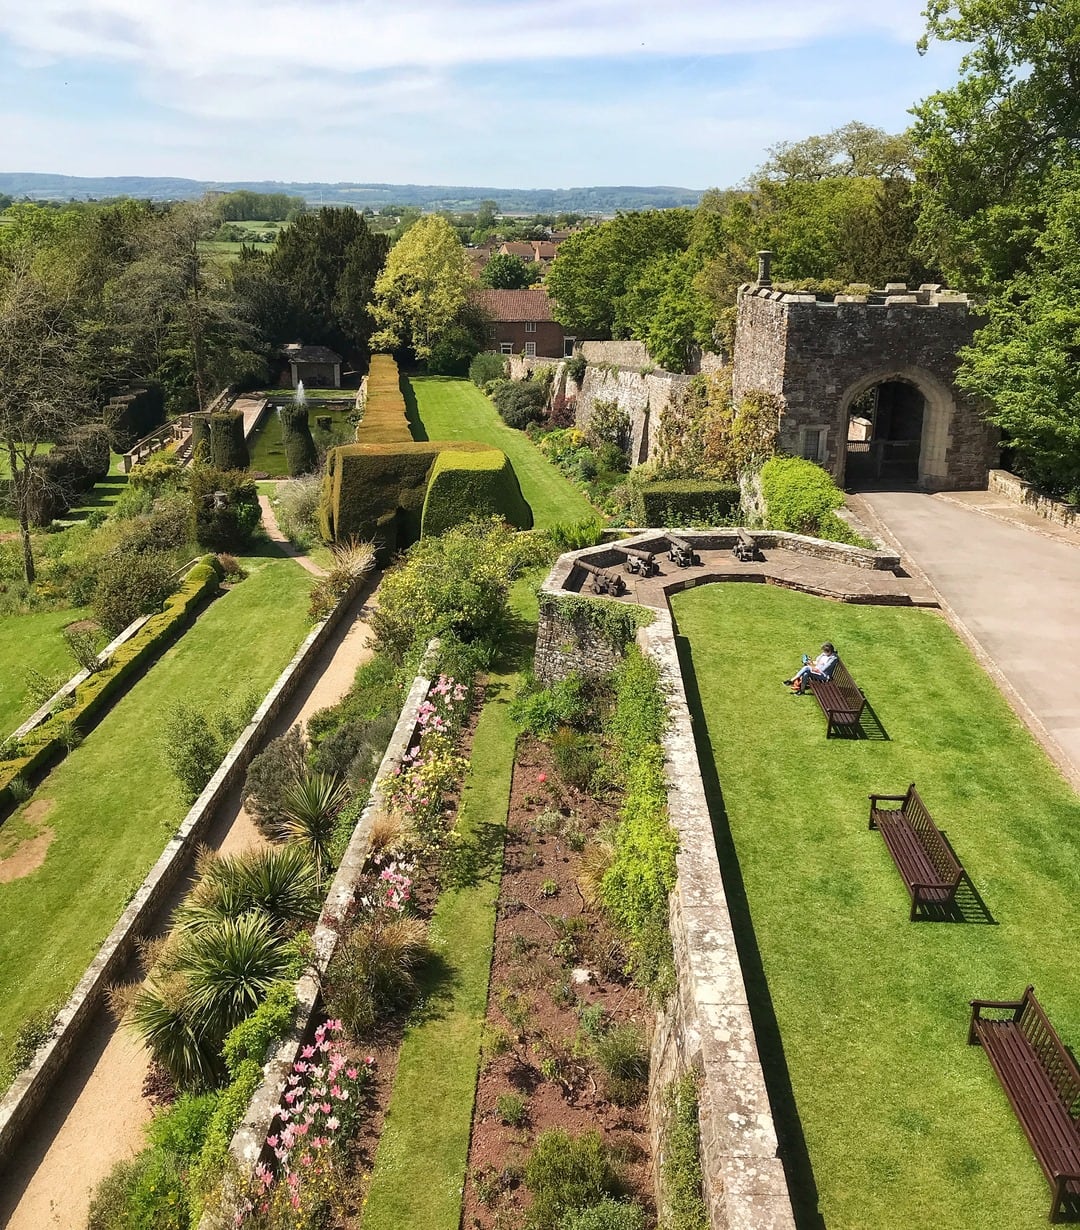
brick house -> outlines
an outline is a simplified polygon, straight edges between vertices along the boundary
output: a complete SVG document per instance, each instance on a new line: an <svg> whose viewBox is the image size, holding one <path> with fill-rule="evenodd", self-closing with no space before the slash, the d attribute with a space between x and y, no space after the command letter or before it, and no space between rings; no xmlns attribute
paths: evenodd
<svg viewBox="0 0 1080 1230"><path fill-rule="evenodd" d="M548 293L543 287L520 290L504 290L486 289L476 292L476 302L489 319L489 336L488 349L507 355L513 354L551 358L561 358L571 355L576 338L565 333L562 325L555 321Z"/></svg>

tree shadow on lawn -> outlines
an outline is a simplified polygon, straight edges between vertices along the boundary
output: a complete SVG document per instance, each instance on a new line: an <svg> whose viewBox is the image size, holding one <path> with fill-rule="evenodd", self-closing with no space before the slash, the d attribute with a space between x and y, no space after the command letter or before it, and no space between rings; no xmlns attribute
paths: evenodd
<svg viewBox="0 0 1080 1230"><path fill-rule="evenodd" d="M111 475L97 481L92 489L81 498L79 503L70 508L58 521L62 523L77 523L85 521L94 509L107 509L113 505L128 483L128 475Z"/></svg>
<svg viewBox="0 0 1080 1230"><path fill-rule="evenodd" d="M404 378L401 382L401 389L405 404L408 424L414 441L418 442L429 441L429 436L419 413L417 400L411 382Z"/></svg>
<svg viewBox="0 0 1080 1230"><path fill-rule="evenodd" d="M444 889L456 889L473 888L485 881L495 881L501 869L506 828L503 822L481 821L475 828L468 841L453 847L448 851L444 865L442 879Z"/></svg>
<svg viewBox="0 0 1080 1230"><path fill-rule="evenodd" d="M440 952L432 950L417 976L417 994L413 1005L407 1016L407 1028L412 1029L443 1018L454 1008L454 993L461 981L460 975Z"/></svg>
<svg viewBox="0 0 1080 1230"><path fill-rule="evenodd" d="M820 1212L818 1191L793 1089L780 1032L752 922L751 913L724 802L694 671L691 645L684 636L675 637L695 739L702 780L712 822L716 848L757 1043L778 1139L778 1153L785 1171L798 1230L825 1230L825 1222Z"/></svg>

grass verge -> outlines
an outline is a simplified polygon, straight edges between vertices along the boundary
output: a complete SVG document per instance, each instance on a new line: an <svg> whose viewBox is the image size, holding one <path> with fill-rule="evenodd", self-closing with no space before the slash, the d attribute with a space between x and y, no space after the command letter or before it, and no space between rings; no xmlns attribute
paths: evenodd
<svg viewBox="0 0 1080 1230"><path fill-rule="evenodd" d="M1030 981L1067 1044L1080 1047L1080 983L1075 974L1080 945L1080 803L945 621L930 611L840 604L771 587L715 585L675 596L673 604L724 873L784 1151L797 1173L796 1197L810 1226L818 1204L829 1230L900 1230L937 1223L959 1230L1032 1230L1045 1224L1048 1186L981 1049L965 1045L970 998L1016 998ZM879 835L867 830L869 792L900 793L913 781L974 882L962 922L908 922L909 898ZM864 739L825 739L825 722L814 700L792 698L779 682L826 638L833 640L876 713Z"/></svg>
<svg viewBox="0 0 1080 1230"><path fill-rule="evenodd" d="M430 925L438 957L423 988L423 1001L405 1033L391 1100L378 1148L363 1220L364 1230L458 1230L486 1005L516 736L508 706L518 682L517 661L492 674L474 737L472 756L463 792L457 827L464 849L459 865L468 870L441 894ZM535 577L515 584L511 600L524 630L535 626ZM529 645L527 635L515 639L508 656Z"/></svg>
<svg viewBox="0 0 1080 1230"><path fill-rule="evenodd" d="M7 615L0 618L0 739L5 738L34 711L36 705L25 693L25 672L33 668L49 678L62 676L61 683L74 675L78 668L68 649L62 630L71 623L87 617L87 610L67 608L63 610L16 615Z"/></svg>
<svg viewBox="0 0 1080 1230"><path fill-rule="evenodd" d="M525 434L506 425L489 399L469 380L444 377L413 377L402 382L411 425L416 439L445 440L476 440L501 449L511 461L525 499L532 508L535 528L546 529L555 524L597 520L602 516L575 487L542 455Z"/></svg>
<svg viewBox="0 0 1080 1230"><path fill-rule="evenodd" d="M78 749L56 768L25 807L8 819L0 832L0 858L20 860L24 873L0 884L0 1055L6 1054L18 1029L31 1015L69 993L189 807L166 766L160 733L165 712L179 699L196 705L238 695L250 688L262 696L290 659L308 629L307 604L312 578L289 559L250 556L242 562L251 575L209 607L181 639L117 703Z"/></svg>

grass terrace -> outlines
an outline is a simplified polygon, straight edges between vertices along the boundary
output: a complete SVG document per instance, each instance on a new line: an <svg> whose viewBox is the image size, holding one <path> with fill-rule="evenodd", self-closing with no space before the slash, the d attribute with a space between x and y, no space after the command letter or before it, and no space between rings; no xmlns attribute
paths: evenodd
<svg viewBox="0 0 1080 1230"><path fill-rule="evenodd" d="M184 635L113 708L80 746L42 782L32 800L0 827L0 856L8 861L0 880L0 1063L22 1023L70 992L189 807L166 764L160 732L164 715L179 700L198 706L236 698L250 688L261 698L295 652L308 630L307 607L312 577L290 560L263 556L243 559L250 576L213 603Z"/></svg>
<svg viewBox="0 0 1080 1230"><path fill-rule="evenodd" d="M536 448L524 433L511 428L504 423L491 401L471 381L445 377L403 377L402 386L414 438L420 440L476 440L501 449L513 465L524 497L533 510L535 529L546 529L557 523L572 523L599 519L600 514L588 501Z"/></svg>
<svg viewBox="0 0 1080 1230"><path fill-rule="evenodd" d="M68 678L78 670L63 637L63 631L69 624L89 616L86 610L68 608L64 610L0 616L0 739L4 739L34 711L36 704L25 695L25 678L26 670L35 669L48 678L61 675Z"/></svg>
<svg viewBox="0 0 1080 1230"><path fill-rule="evenodd" d="M677 595L673 601L691 706L698 716L699 750L710 789L718 843L782 1142L802 1173L797 1196L810 1226L816 1198L828 1230L904 1230L938 1224L956 1230L1032 1230L1045 1225L1048 1186L981 1048L965 1046L971 997L1016 999L1030 981L1066 1043L1080 1049L1080 803L945 621L928 611L839 604L769 586L713 585ZM912 780L969 874L986 912L972 895L964 923L908 922L909 898L881 838L867 829L869 792L902 793ZM825 721L813 698L793 698L780 683L825 638L833 640L880 722L863 721L867 739L825 739Z"/></svg>

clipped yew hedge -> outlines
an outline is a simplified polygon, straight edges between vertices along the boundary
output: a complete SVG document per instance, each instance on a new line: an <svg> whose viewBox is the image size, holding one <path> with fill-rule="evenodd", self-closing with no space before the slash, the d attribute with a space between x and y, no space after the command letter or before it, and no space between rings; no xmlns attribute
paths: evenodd
<svg viewBox="0 0 1080 1230"><path fill-rule="evenodd" d="M493 448L484 452L464 452L449 448L438 454L430 474L421 522L421 536L435 535L475 517L499 516L520 529L532 528L532 510L522 495L516 474L509 460L502 451Z"/></svg>
<svg viewBox="0 0 1080 1230"><path fill-rule="evenodd" d="M680 526L697 523L723 524L740 505L740 493L738 485L696 480L660 480L641 484L636 491L631 508L634 524L645 527Z"/></svg>
<svg viewBox="0 0 1080 1230"><path fill-rule="evenodd" d="M363 414L357 433L357 442L369 444L407 443L412 441L405 402L400 385L400 376L396 361L390 355L376 354L371 357L366 386Z"/></svg>
<svg viewBox="0 0 1080 1230"><path fill-rule="evenodd" d="M127 689L146 665L160 654L193 621L201 606L217 589L224 573L213 555L205 557L190 570L178 590L166 599L160 612L154 614L132 638L116 649L107 664L78 685L74 694L74 704L53 714L23 738L11 756L9 747L0 750L0 776L0 807L11 801L10 785L19 777L28 780L61 756L73 731L84 733L98 721L115 699Z"/></svg>

